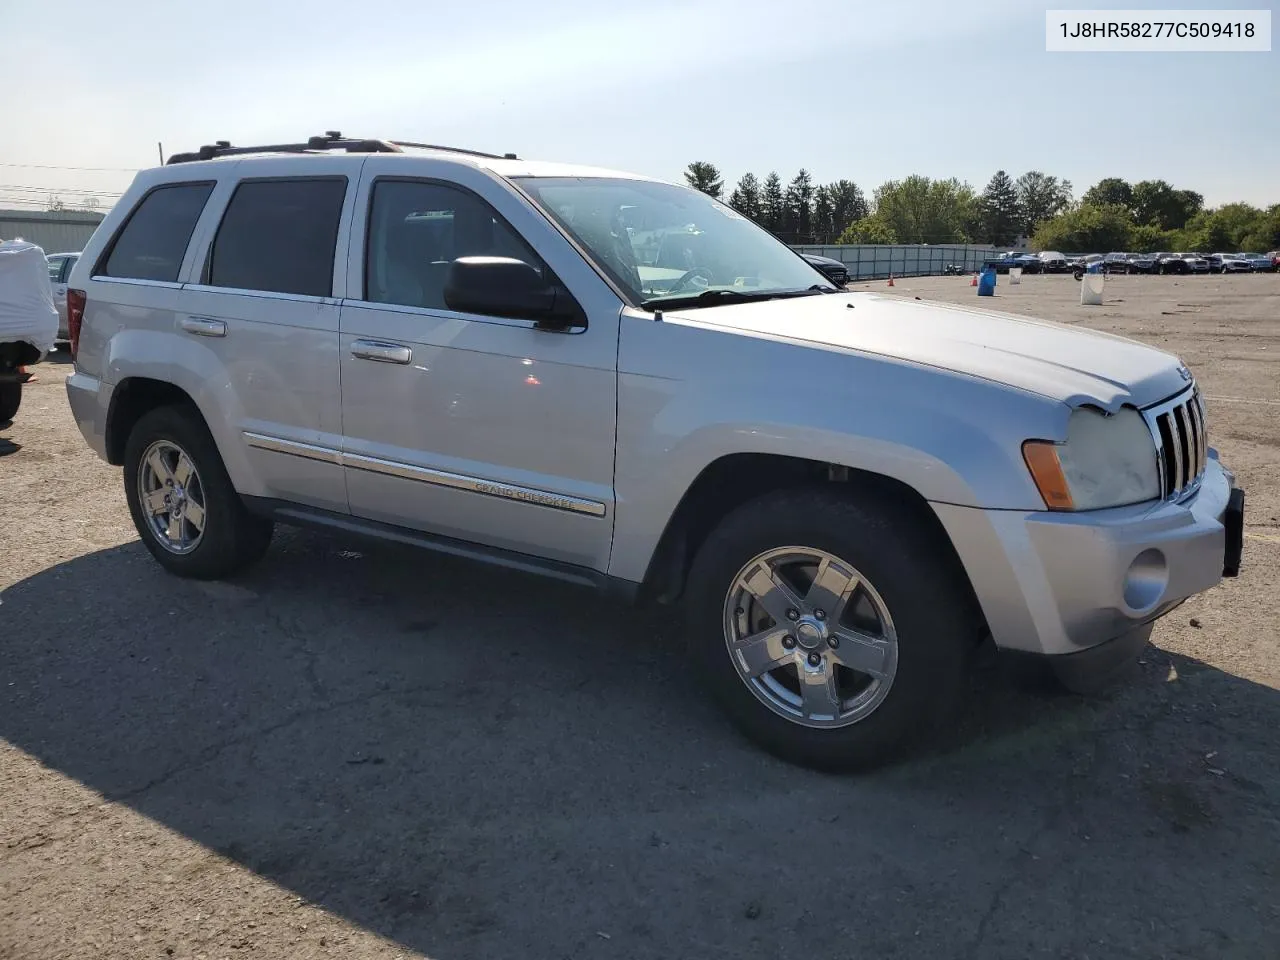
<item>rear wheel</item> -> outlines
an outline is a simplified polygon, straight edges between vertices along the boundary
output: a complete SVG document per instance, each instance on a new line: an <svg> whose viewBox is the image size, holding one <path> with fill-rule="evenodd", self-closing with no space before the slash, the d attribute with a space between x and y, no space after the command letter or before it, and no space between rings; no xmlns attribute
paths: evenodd
<svg viewBox="0 0 1280 960"><path fill-rule="evenodd" d="M0 383L0 424L8 423L13 420L21 404L23 384L15 382Z"/></svg>
<svg viewBox="0 0 1280 960"><path fill-rule="evenodd" d="M871 500L859 504L832 490L808 489L770 494L731 513L707 539L694 562L687 593L690 653L716 697L740 730L786 761L837 771L869 766L897 756L950 712L956 702L976 636L967 587L932 531L913 516Z"/></svg>
<svg viewBox="0 0 1280 960"><path fill-rule="evenodd" d="M145 414L134 427L126 444L124 469L126 496L134 523L146 548L164 568L179 576L198 579L217 579L236 573L260 559L270 544L272 524L250 514L232 485L211 435L198 413L186 407L163 407Z"/></svg>

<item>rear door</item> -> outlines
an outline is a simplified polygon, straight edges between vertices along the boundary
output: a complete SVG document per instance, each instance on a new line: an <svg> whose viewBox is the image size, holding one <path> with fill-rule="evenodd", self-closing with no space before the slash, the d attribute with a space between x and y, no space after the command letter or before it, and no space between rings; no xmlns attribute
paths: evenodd
<svg viewBox="0 0 1280 960"><path fill-rule="evenodd" d="M612 529L618 331L621 301L550 224L504 183L469 165L433 159L373 156L366 163L354 222L347 294L341 320L344 459L352 514L516 552L602 570L607 567ZM586 313L586 326L564 331L541 330L533 321L455 312L443 302L443 282L451 260L472 254L521 258L566 288Z"/></svg>
<svg viewBox="0 0 1280 960"><path fill-rule="evenodd" d="M339 304L345 282L346 231L362 157L273 158L269 164L244 164L242 175L220 182L198 231L199 270L184 290L183 311L176 321L181 331L215 354L228 377L236 441L242 443L251 469L267 497L346 513L346 488L339 459L341 420L338 351Z"/></svg>

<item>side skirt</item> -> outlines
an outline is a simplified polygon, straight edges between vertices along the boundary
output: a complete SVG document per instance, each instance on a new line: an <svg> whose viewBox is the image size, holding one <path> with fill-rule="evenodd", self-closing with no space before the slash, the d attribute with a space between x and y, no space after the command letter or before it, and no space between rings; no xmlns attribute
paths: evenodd
<svg viewBox="0 0 1280 960"><path fill-rule="evenodd" d="M547 577L596 589L610 598L629 603L637 602L640 584L583 567L471 542L275 499L245 496L241 499L254 515L291 525L335 531L377 541L399 543L440 553Z"/></svg>

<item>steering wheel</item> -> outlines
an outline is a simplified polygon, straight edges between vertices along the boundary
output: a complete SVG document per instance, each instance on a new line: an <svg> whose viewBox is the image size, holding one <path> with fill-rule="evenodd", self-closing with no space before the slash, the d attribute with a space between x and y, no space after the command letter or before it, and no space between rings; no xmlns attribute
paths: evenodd
<svg viewBox="0 0 1280 960"><path fill-rule="evenodd" d="M708 268L699 266L687 271L666 291L667 295L676 293L683 289L694 277L701 277L708 282L705 285L710 286L714 279L711 275L711 271Z"/></svg>

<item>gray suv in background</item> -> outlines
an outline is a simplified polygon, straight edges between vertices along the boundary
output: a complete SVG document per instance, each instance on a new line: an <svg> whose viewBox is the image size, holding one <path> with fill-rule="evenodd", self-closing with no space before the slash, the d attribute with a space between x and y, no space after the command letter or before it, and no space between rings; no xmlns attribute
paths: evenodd
<svg viewBox="0 0 1280 960"><path fill-rule="evenodd" d="M65 342L69 339L69 333L67 311L67 285L72 269L79 257L79 253L55 253L47 256L52 297L58 314L58 339Z"/></svg>
<svg viewBox="0 0 1280 960"><path fill-rule="evenodd" d="M265 555L276 523L305 524L406 543L595 587L625 600L681 604L688 625L688 658L737 726L767 748L793 761L836 770L885 761L936 727L962 699L966 664L985 637L1002 650L1046 657L1070 686L1089 688L1138 655L1158 617L1239 569L1244 496L1210 444L1209 411L1191 373L1175 357L1141 344L1062 325L876 293L847 293L754 223L704 193L637 175L332 133L300 143L238 148L221 142L140 173L74 265L67 299L75 373L66 381L72 412L88 444L122 472L124 493L144 546L175 575L210 579L235 575Z"/></svg>

